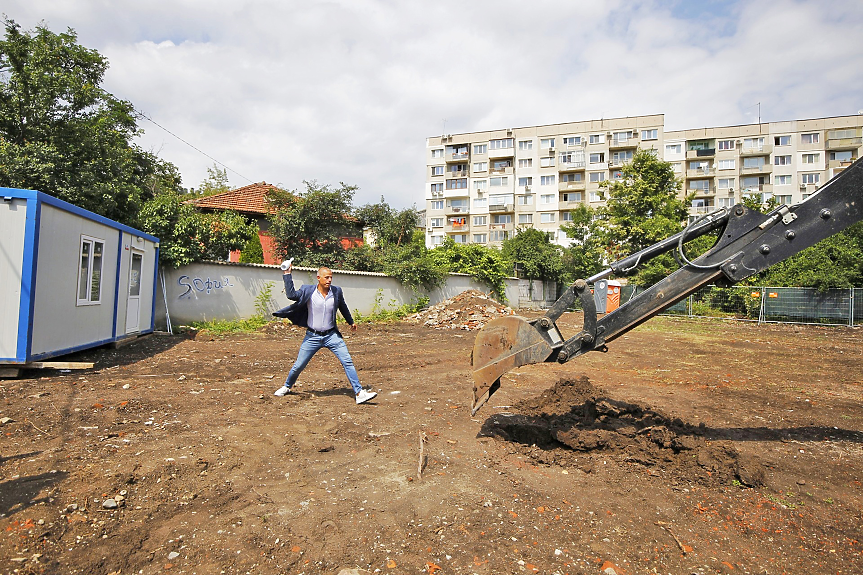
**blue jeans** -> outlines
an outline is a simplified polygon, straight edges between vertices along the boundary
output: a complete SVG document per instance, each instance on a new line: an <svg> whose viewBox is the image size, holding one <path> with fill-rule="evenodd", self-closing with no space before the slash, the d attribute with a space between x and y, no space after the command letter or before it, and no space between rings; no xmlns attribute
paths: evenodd
<svg viewBox="0 0 863 575"><path fill-rule="evenodd" d="M290 389L295 384L300 374L317 351L324 347L330 349L340 361L355 393L359 393L362 389L357 372L345 342L338 332L334 331L324 336L307 331L299 350L297 358L289 372L284 385Z"/></svg>

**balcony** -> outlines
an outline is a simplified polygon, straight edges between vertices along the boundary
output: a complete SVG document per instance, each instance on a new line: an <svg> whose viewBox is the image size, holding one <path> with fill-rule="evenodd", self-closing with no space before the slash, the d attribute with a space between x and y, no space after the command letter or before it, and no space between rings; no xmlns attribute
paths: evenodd
<svg viewBox="0 0 863 575"><path fill-rule="evenodd" d="M689 214L706 214L711 212L715 210L715 206L689 206Z"/></svg>
<svg viewBox="0 0 863 575"><path fill-rule="evenodd" d="M687 150L686 155L686 159L710 158L715 156L715 148L709 148L705 149L699 149Z"/></svg>
<svg viewBox="0 0 863 575"><path fill-rule="evenodd" d="M740 193L743 195L747 194L760 193L772 193L773 188L773 184L760 184L752 186L748 186L741 188Z"/></svg>
<svg viewBox="0 0 863 575"><path fill-rule="evenodd" d="M513 175L513 167L511 167L497 168L490 167L488 171L489 174L498 175Z"/></svg>
<svg viewBox="0 0 863 575"><path fill-rule="evenodd" d="M512 148L508 148L488 149L488 159L510 158L514 157L515 153L515 148L511 147Z"/></svg>
<svg viewBox="0 0 863 575"><path fill-rule="evenodd" d="M612 157L608 163L608 168L621 168L627 163L632 161L632 158L616 158Z"/></svg>
<svg viewBox="0 0 863 575"><path fill-rule="evenodd" d="M561 181L558 185L559 191L564 192L572 192L585 191L586 187L586 183L584 181L576 182L565 182Z"/></svg>
<svg viewBox="0 0 863 575"><path fill-rule="evenodd" d="M514 231L514 223L493 223L489 225L489 231Z"/></svg>
<svg viewBox="0 0 863 575"><path fill-rule="evenodd" d="M469 152L464 152L462 153L455 153L449 154L446 158L447 163L459 162L463 162L469 159Z"/></svg>
<svg viewBox="0 0 863 575"><path fill-rule="evenodd" d="M449 206L445 208L445 215L449 216L452 215L467 215L470 213L468 207L464 206Z"/></svg>
<svg viewBox="0 0 863 575"><path fill-rule="evenodd" d="M697 196L706 196L715 195L716 189L712 184L706 188L691 188L687 189L687 194L694 194Z"/></svg>
<svg viewBox="0 0 863 575"><path fill-rule="evenodd" d="M501 213L514 212L514 204L491 204L487 207L490 213Z"/></svg>
<svg viewBox="0 0 863 575"><path fill-rule="evenodd" d="M772 153L773 145L768 143L764 143L760 145L756 145L744 146L740 148L739 153L741 157L749 156L768 155Z"/></svg>
<svg viewBox="0 0 863 575"><path fill-rule="evenodd" d="M768 163L758 166L751 166L749 167L741 166L740 170L740 174L744 175L757 174L767 174L772 173L773 169L773 165Z"/></svg>
<svg viewBox="0 0 863 575"><path fill-rule="evenodd" d="M850 160L828 160L828 169L832 169L837 171L836 173L850 166L857 158Z"/></svg>
<svg viewBox="0 0 863 575"><path fill-rule="evenodd" d="M850 138L827 139L826 144L826 150L853 150L859 148L863 143L863 137L854 137Z"/></svg>
<svg viewBox="0 0 863 575"><path fill-rule="evenodd" d="M559 172L585 171L586 166L586 162L583 160L577 160L579 161L565 162L560 161L559 168Z"/></svg>
<svg viewBox="0 0 863 575"><path fill-rule="evenodd" d="M638 147L638 138L635 134L627 138L625 137L618 138L614 137L608 141L608 146L610 150L623 149L629 149Z"/></svg>
<svg viewBox="0 0 863 575"><path fill-rule="evenodd" d="M444 228L445 232L451 233L456 232L456 233L461 232L466 232L470 229L468 223L460 224L447 223Z"/></svg>
<svg viewBox="0 0 863 575"><path fill-rule="evenodd" d="M687 170L686 175L687 178L698 178L711 177L715 175L715 169L709 168L701 168L691 169Z"/></svg>
<svg viewBox="0 0 863 575"><path fill-rule="evenodd" d="M559 201L558 210L566 211L575 209L584 204L584 201Z"/></svg>

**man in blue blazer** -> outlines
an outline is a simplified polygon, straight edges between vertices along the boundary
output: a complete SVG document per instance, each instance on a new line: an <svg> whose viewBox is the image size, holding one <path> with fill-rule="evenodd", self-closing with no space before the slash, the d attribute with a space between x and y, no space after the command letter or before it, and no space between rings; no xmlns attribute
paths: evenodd
<svg viewBox="0 0 863 575"><path fill-rule="evenodd" d="M340 311L354 333L357 329L343 295L343 289L332 285L332 271L326 267L321 267L317 273L318 285L302 285L299 290L294 289L292 277L292 265L289 264L283 274L286 296L296 303L272 313L277 317L287 318L293 323L307 329L296 360L291 368L283 386L274 392L275 396L284 396L290 393L300 374L317 351L324 347L328 348L334 353L341 363L355 394L357 404L365 403L376 396L376 392L364 390L360 384L357 372L342 336L336 325L336 310Z"/></svg>

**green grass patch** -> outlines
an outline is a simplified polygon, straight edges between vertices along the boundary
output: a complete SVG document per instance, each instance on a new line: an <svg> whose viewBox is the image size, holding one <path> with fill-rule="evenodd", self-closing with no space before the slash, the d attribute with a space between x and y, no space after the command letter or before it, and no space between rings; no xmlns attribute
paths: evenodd
<svg viewBox="0 0 863 575"><path fill-rule="evenodd" d="M247 319L235 320L214 320L203 322L192 322L191 327L199 331L205 331L215 336L220 336L238 333L249 333L257 331L269 322L264 316L257 315Z"/></svg>

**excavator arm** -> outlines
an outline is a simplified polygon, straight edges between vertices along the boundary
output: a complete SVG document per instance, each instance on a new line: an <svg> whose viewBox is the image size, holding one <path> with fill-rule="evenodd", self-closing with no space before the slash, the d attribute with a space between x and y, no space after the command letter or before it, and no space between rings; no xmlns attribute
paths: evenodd
<svg viewBox="0 0 863 575"><path fill-rule="evenodd" d="M591 351L605 351L608 343L708 284L733 285L786 259L863 219L863 160L859 159L802 202L792 206L783 205L766 215L749 209L740 204L711 213L695 221L680 233L612 264L606 269L590 278L575 281L542 317L529 321L518 316L499 318L488 323L477 335L472 353L473 391L472 414L476 413L500 386L500 377L509 370L523 365L555 361L563 363ZM639 265L658 255L675 249L683 265L673 273L637 295L616 310L598 319L589 284L613 275L620 277L633 274ZM584 311L584 329L565 340L555 322L578 298ZM712 248L691 262L686 258L683 247L687 241L721 228L719 238Z"/></svg>

